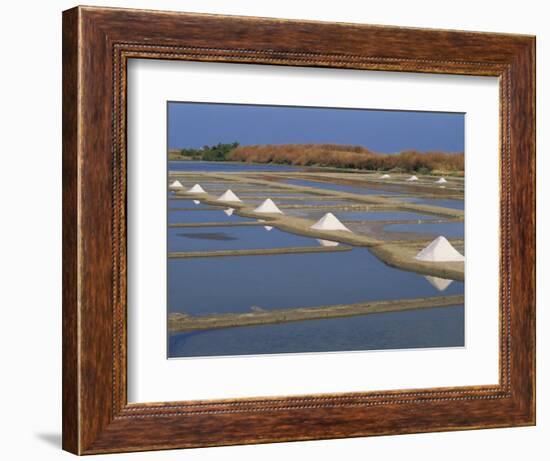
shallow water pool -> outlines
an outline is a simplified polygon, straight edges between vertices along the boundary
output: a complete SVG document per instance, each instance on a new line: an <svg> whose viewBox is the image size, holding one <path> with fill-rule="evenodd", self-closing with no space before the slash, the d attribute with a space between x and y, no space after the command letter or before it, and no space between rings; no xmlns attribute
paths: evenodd
<svg viewBox="0 0 550 461"><path fill-rule="evenodd" d="M400 192L382 189L348 185L344 184L330 183L297 179L286 179L282 182L300 186L314 187L314 188L347 192L358 194L371 195L399 195Z"/></svg>
<svg viewBox="0 0 550 461"><path fill-rule="evenodd" d="M189 199L168 199L168 213L172 212L174 208L193 208L198 210L211 208L211 206L203 203L199 200ZM195 203L196 200L200 203Z"/></svg>
<svg viewBox="0 0 550 461"><path fill-rule="evenodd" d="M222 222L248 222L255 221L255 219L240 216L230 211L229 207L226 208L201 210L200 209L191 211L185 210L177 211L179 210L169 210L168 215L168 224L181 223L199 223Z"/></svg>
<svg viewBox="0 0 550 461"><path fill-rule="evenodd" d="M464 238L464 222L426 223L390 224L384 227L384 230L390 232L408 232L432 235L433 236L444 236L448 238Z"/></svg>
<svg viewBox="0 0 550 461"><path fill-rule="evenodd" d="M266 225L235 227L218 227L168 228L168 252L193 251L207 251L253 249L321 246L316 239L296 235L280 231L276 228L268 226L266 222ZM225 259L219 262L225 263Z"/></svg>
<svg viewBox="0 0 550 461"><path fill-rule="evenodd" d="M388 300L442 295L440 291L419 274L396 269L386 265L364 248L357 248L344 252L247 256L232 256L212 258L168 259L169 312L183 312L195 315L229 312L247 312L254 306L270 309L356 303L371 300ZM464 284L455 280L445 291L445 295L464 294ZM273 242L270 232L265 232L266 242Z"/></svg>
<svg viewBox="0 0 550 461"><path fill-rule="evenodd" d="M173 334L169 336L169 357L218 356L307 352L346 351L441 347L464 347L464 306L453 306L441 308L429 308L412 311L398 312L322 320L313 320L283 324L267 325L210 330Z"/></svg>
<svg viewBox="0 0 550 461"><path fill-rule="evenodd" d="M353 221L357 220L366 221L406 220L432 220L436 217L432 215L424 215L412 212L390 211L347 211L331 210L327 208L323 210L297 209L290 209L284 212L292 216L301 217L312 219L319 219L325 214L330 211L341 221Z"/></svg>
<svg viewBox="0 0 550 461"><path fill-rule="evenodd" d="M455 209L464 210L465 206L464 204L464 200L452 199L437 199L417 197L406 197L398 199L399 200L421 204L425 205L429 205L438 206Z"/></svg>

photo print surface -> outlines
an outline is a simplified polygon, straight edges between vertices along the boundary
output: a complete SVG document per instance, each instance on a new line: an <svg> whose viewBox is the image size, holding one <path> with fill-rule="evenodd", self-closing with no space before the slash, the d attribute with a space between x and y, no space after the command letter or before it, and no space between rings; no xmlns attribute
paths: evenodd
<svg viewBox="0 0 550 461"><path fill-rule="evenodd" d="M177 358L454 347L464 347L464 113L182 102L168 102L167 240L168 358Z"/></svg>

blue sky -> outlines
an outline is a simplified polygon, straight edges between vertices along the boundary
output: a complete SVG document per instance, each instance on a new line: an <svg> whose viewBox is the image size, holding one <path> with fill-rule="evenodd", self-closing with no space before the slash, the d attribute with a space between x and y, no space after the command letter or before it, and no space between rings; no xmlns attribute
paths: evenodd
<svg viewBox="0 0 550 461"><path fill-rule="evenodd" d="M328 143L361 145L380 153L393 153L405 150L464 152L464 113L456 113L323 108L195 103L168 102L168 148L198 147L236 141L243 145L259 144L312 143Z"/></svg>

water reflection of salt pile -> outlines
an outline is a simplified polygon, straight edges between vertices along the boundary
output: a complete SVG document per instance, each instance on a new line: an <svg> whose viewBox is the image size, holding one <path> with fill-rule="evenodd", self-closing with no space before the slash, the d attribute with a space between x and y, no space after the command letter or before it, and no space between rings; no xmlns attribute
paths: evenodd
<svg viewBox="0 0 550 461"><path fill-rule="evenodd" d="M321 239L317 239L317 243L318 241L320 245L326 247L335 247L339 245L339 242L332 241L328 240Z"/></svg>
<svg viewBox="0 0 550 461"><path fill-rule="evenodd" d="M453 281L454 280L439 278L440 277L429 276L425 276L425 279L435 288L440 292L444 291L450 286Z"/></svg>
<svg viewBox="0 0 550 461"><path fill-rule="evenodd" d="M196 206L197 205L201 203L200 200L193 200L193 202Z"/></svg>
<svg viewBox="0 0 550 461"><path fill-rule="evenodd" d="M233 208L229 208L225 210L222 211L228 216L229 216L233 215L234 211L234 209Z"/></svg>
<svg viewBox="0 0 550 461"><path fill-rule="evenodd" d="M271 231L273 228L273 226L264 226L264 229L267 231Z"/></svg>

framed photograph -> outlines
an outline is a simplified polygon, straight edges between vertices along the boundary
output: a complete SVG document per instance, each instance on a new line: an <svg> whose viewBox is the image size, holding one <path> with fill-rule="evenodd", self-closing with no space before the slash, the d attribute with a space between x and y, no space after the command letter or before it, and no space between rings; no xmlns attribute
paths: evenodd
<svg viewBox="0 0 550 461"><path fill-rule="evenodd" d="M69 452L86 454L533 425L535 417L535 38L528 36L87 7L77 7L63 13L63 448Z"/></svg>

